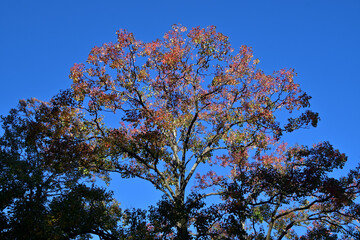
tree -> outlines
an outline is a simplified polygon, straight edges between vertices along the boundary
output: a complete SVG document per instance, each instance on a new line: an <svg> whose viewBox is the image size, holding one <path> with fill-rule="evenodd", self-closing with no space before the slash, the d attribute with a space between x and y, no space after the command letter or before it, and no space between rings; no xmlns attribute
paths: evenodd
<svg viewBox="0 0 360 240"><path fill-rule="evenodd" d="M265 239L276 239L280 240L286 237L290 239L297 239L296 227L307 226L311 231L300 239L323 239L319 236L327 237L325 239L338 239L337 236L347 239L357 239L360 233L358 224L359 216L359 205L355 200L359 195L359 169L351 171L348 176L339 179L329 176L329 173L338 168L342 168L347 159L345 155L334 149L327 141L310 148L303 146L287 148L283 145L279 146L277 150L268 155L257 156L253 163L244 165L238 165L235 181L228 186L229 201L228 205L233 206L240 203L244 206L243 214L247 216L249 225L248 234L255 238L261 235ZM268 228L264 231L263 225ZM312 228L309 223L314 224Z"/></svg>
<svg viewBox="0 0 360 240"><path fill-rule="evenodd" d="M357 171L352 172L348 177L338 180L326 176L331 170L342 166L346 158L327 143L321 143L316 147L310 149L303 147L286 148L281 141L282 135L298 129L318 125L318 114L308 110L310 97L294 82L295 72L291 69L283 69L267 75L257 67L259 60L253 58L251 48L243 46L234 54L227 37L216 31L215 27L186 29L175 25L163 38L147 43L135 39L134 35L124 30L117 32L117 42L92 48L86 64L76 64L71 68L72 89L61 93L48 103L40 105L35 102L22 102L23 112L35 115L43 134L33 143L44 157L46 163L54 172L81 168L82 174L95 174L107 178L109 173L118 173L122 178L136 177L147 181L164 194L164 199L147 213L140 211L128 212L130 228L117 236L138 236L149 239L159 237L173 239L253 239L290 237L292 227L312 222L329 226L353 225L353 221L358 215L354 201L358 194L358 179ZM221 203L206 207L204 201L213 194L222 197ZM259 226L267 223L266 232ZM289 201L295 201L294 207ZM341 211L350 210L349 214Z"/></svg>
<svg viewBox="0 0 360 240"><path fill-rule="evenodd" d="M112 194L101 188L89 185L88 176L75 166L69 171L64 168L49 166L44 158L43 151L35 143L41 140L46 134L46 129L41 126L47 122L41 122L39 117L44 114L46 107L45 103L40 103L39 111L30 113L23 108L11 110L9 115L1 120L4 132L0 139L0 223L0 239L89 239L91 234L97 235L102 239L113 239L109 233L117 228L121 213L117 205L113 203ZM32 100L28 102L35 105L36 101Z"/></svg>
<svg viewBox="0 0 360 240"><path fill-rule="evenodd" d="M225 178L211 170L204 174L196 173L200 164L227 166L247 156L250 150L255 148L258 153L265 150L285 132L291 132L301 127L310 125L317 126L318 115L308 110L282 124L275 117L281 109L290 112L309 107L309 96L300 89L293 79L295 75L294 71L284 69L269 75L255 68L259 60L252 60L252 53L249 47L244 46L234 55L227 37L216 31L215 26L206 29L194 28L186 34L186 27L174 26L162 39L147 43L136 40L134 36L126 31L119 31L117 42L93 48L88 58L87 64L75 64L71 71L70 77L73 81L74 98L78 102L83 113L87 115L87 120L98 132L92 135L94 146L107 146L103 160L112 165L104 171L118 172L123 177L136 177L147 180L166 195L173 203L185 205L185 191L194 177L199 180L198 187L203 189L218 185ZM177 233L183 240L188 237L188 223L185 217L177 221ZM107 127L104 118L107 111L115 114L121 122L119 127ZM213 192L205 193L199 197L204 198L210 195L221 194L222 190L218 189ZM225 152L234 158L223 161L219 158Z"/></svg>

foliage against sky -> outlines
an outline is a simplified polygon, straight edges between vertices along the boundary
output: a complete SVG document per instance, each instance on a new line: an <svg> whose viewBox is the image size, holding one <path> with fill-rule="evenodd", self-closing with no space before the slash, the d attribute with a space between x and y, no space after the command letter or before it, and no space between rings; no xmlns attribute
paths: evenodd
<svg viewBox="0 0 360 240"><path fill-rule="evenodd" d="M227 4L210 1L186 1L180 6L170 2L160 1L156 3L142 2L136 4L138 17L134 17L133 13L123 9L134 9L132 3L107 2L109 7L102 6L104 10L99 12L100 6L94 1L58 4L39 1L31 4L25 1L18 4L7 2L1 3L1 17L2 45L6 47L1 50L1 68L3 83L1 113L5 114L22 98L36 97L45 100L57 93L59 88L66 89L70 82L64 78L68 73L70 66L75 62L82 62L91 48L113 39L113 33L120 28L126 28L137 34L141 39L150 40L162 37L172 23L181 23L187 26L200 26L216 25L220 31L227 34L238 49L243 43L253 47L254 55L260 58L259 66L268 74L277 69L292 67L299 73L298 79L303 89L312 96L312 109L320 113L321 120L317 129L290 135L289 141L309 144L323 140L328 140L350 157L346 169L356 166L360 156L357 146L358 129L353 127L357 125L358 113L356 105L358 84L356 71L358 63L359 48L358 44L359 34L359 3L355 1L340 2L336 1L306 1L294 3L282 0L272 4L267 1L252 3L231 1ZM149 202L141 200L143 192L159 197L147 188L143 188L140 195L136 192L131 200L128 196L119 196L126 205L146 206ZM138 185L127 182L117 186L127 186L120 191L127 191L144 186L141 181Z"/></svg>
<svg viewBox="0 0 360 240"><path fill-rule="evenodd" d="M303 146L288 147L282 140L282 136L310 126L316 127L319 119L318 114L308 110L310 98L293 79L296 75L292 69L281 69L271 74L266 74L257 67L259 60L253 58L251 47L243 46L237 51L232 48L227 37L211 26L204 28L196 27L188 30L180 25L173 25L171 30L165 33L163 38L148 42L139 41L133 34L125 30L117 31L117 40L92 49L85 64L75 64L71 69L70 79L74 80L70 90L63 91L48 102L36 100L20 101L18 112L24 114L24 130L27 137L25 143L35 149L45 169L55 173L66 173L79 172L85 176L95 174L107 178L109 173L115 173L124 178L137 178L147 181L164 194L158 210L150 211L149 219L151 228L149 234L186 239L214 236L244 239L244 231L249 238L296 237L293 227L314 224L345 235L356 234L357 205L354 201L359 193L358 170L339 180L327 175L335 169L342 168L347 158L327 142L316 144L311 148ZM219 194L222 200L218 205L212 205L204 216L206 197ZM112 113L120 124L114 126L105 119ZM175 212L168 216L159 212L163 205ZM157 218L165 218L158 225L151 220L154 213ZM202 165L208 166L202 174L197 170ZM216 165L228 171L212 170ZM3 152L8 149L5 142ZM211 187L212 191L202 192Z"/></svg>

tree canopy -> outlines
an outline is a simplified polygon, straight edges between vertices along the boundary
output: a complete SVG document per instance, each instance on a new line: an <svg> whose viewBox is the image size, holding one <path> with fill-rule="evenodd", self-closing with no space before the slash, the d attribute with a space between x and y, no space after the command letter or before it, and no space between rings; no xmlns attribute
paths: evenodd
<svg viewBox="0 0 360 240"><path fill-rule="evenodd" d="M340 178L332 177L331 172L342 167L348 159L328 142L317 143L310 147L300 145L288 146L282 139L283 135L303 128L316 127L319 119L318 114L309 110L311 97L306 94L295 81L296 73L291 69L282 69L268 75L257 67L259 60L253 58L251 47L243 46L234 51L225 35L216 31L215 27L187 29L176 24L161 39L146 43L136 39L133 34L123 30L117 31L117 41L93 48L85 64L75 64L71 69L70 77L73 82L70 89L61 92L47 103L34 99L20 102L19 107L3 118L4 134L0 142L2 150L1 189L6 201L1 205L4 237L16 231L17 224L31 225L25 216L18 216L25 208L31 216L40 216L39 233L47 239L55 233L64 238L88 237L93 233L104 239L290 239L356 239L360 236L358 221L359 169L354 169L346 176ZM138 178L149 182L164 195L157 205L145 210L121 210L113 200L110 192L87 183L94 175L110 182L109 173L117 174L123 178ZM219 196L217 203L208 204L208 196ZM27 206L35 193L40 198ZM308 227L307 231L296 231L302 227Z"/></svg>

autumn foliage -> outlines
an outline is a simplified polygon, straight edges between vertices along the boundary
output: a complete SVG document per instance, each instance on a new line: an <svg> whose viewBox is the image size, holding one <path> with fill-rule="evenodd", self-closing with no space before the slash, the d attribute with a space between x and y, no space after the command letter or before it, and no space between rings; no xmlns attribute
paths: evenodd
<svg viewBox="0 0 360 240"><path fill-rule="evenodd" d="M355 222L358 217L358 207L355 200L359 193L358 170L354 170L346 177L338 179L329 176L330 171L343 166L347 158L327 142L319 143L310 148L301 145L290 147L281 140L283 135L299 129L318 125L318 114L310 110L309 97L295 81L296 73L291 69L282 69L268 75L258 68L259 60L254 58L250 47L242 46L237 51L232 48L226 36L216 31L215 27L188 29L175 25L162 38L148 43L137 40L133 34L124 30L117 31L117 41L92 49L85 64L75 64L71 69L70 77L73 82L70 89L61 93L48 102L34 100L21 102L19 111L26 116L31 143L40 152L48 172L76 173L85 178L95 175L108 179L110 173L117 173L124 178L136 177L147 181L164 194L164 199L147 211L129 211L122 216L130 227L126 231L118 226L118 237L156 239L283 239L313 239L314 234L330 237L352 236L354 240L359 234L358 226ZM311 226L310 230L300 238L296 232L298 226ZM208 196L219 195L218 202L211 205L207 204Z"/></svg>

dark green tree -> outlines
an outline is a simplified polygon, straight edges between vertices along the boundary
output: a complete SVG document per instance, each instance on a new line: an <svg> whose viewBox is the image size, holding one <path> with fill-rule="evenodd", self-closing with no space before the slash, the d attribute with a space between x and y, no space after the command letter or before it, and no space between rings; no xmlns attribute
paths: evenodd
<svg viewBox="0 0 360 240"><path fill-rule="evenodd" d="M40 117L45 115L45 104L36 111L30 114L22 108L12 110L8 116L1 118L3 133L0 139L0 239L88 239L91 233L97 235L102 239L117 239L114 231L117 227L121 213L111 194L104 189L96 187L89 182L89 175L84 173L81 169L74 167L69 171L59 167L52 168L48 165L42 150L37 143L43 141L47 134L41 126L48 124Z"/></svg>

